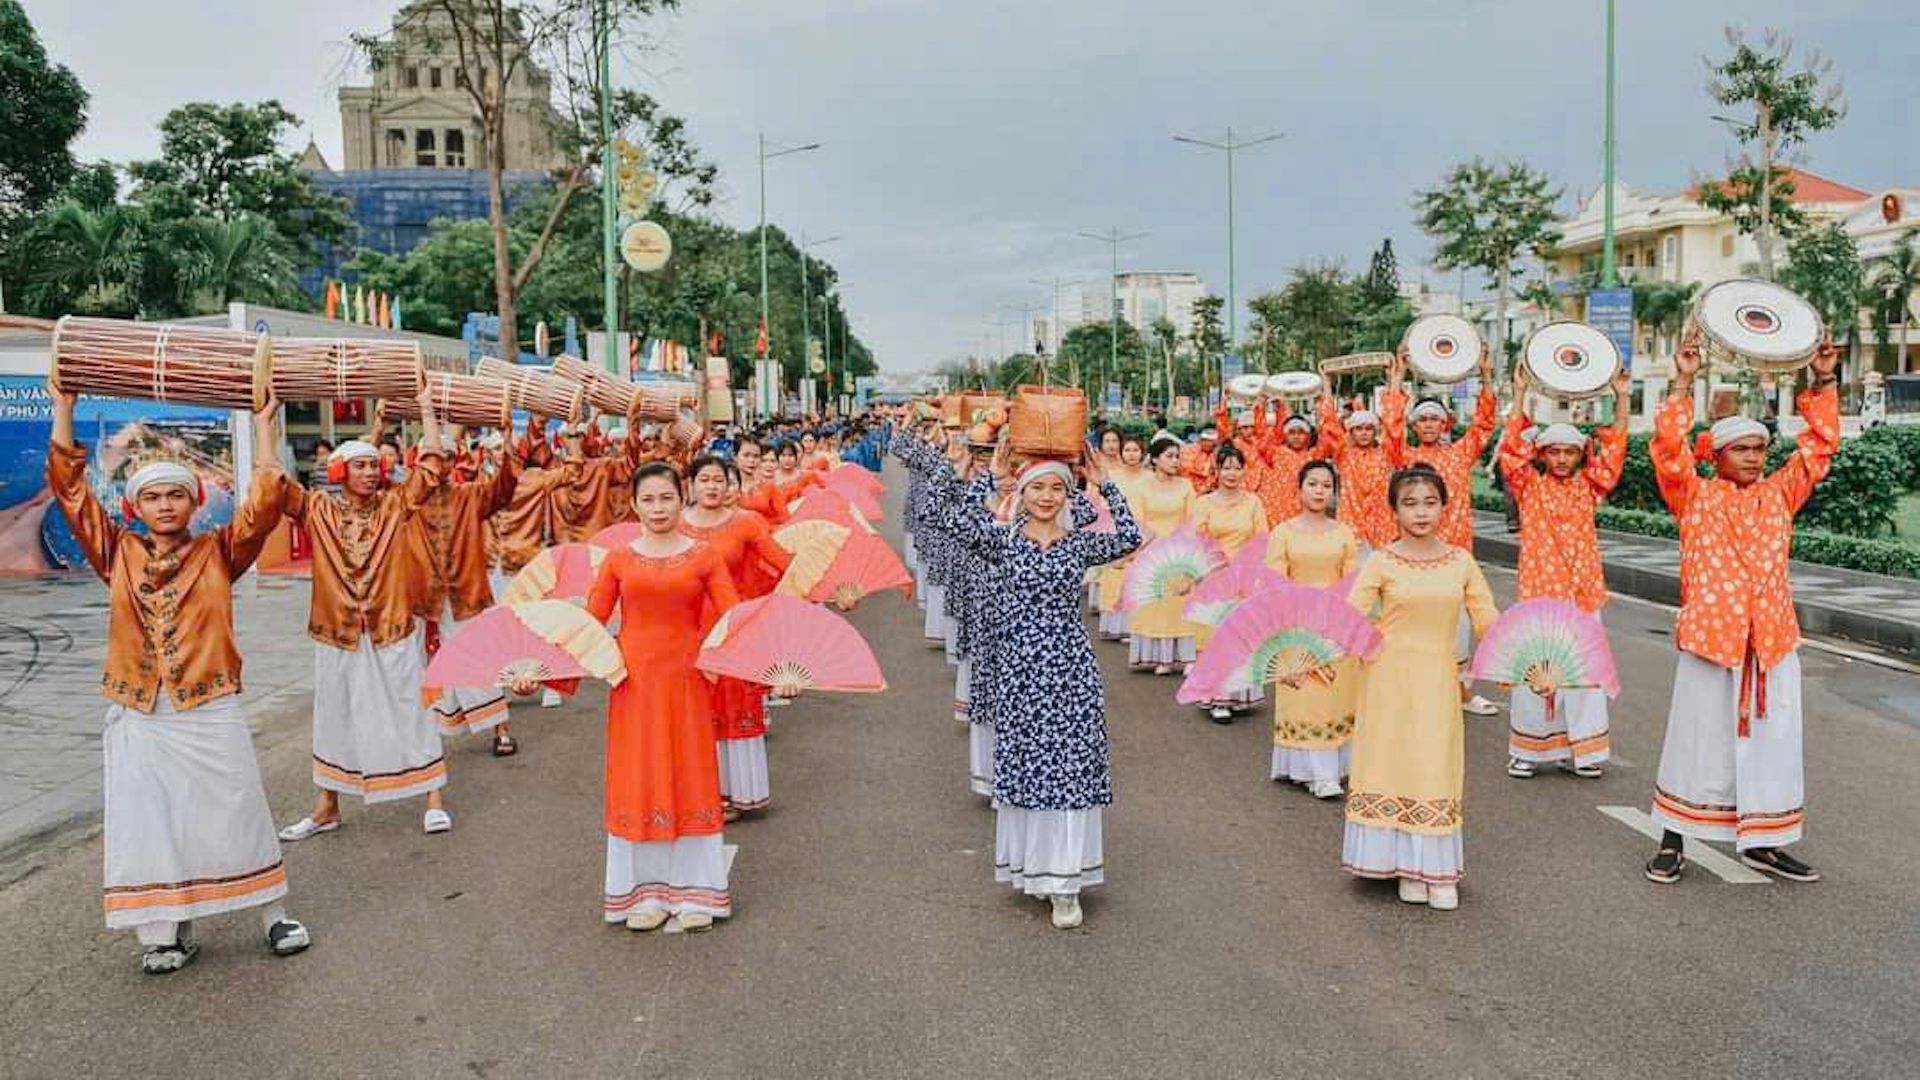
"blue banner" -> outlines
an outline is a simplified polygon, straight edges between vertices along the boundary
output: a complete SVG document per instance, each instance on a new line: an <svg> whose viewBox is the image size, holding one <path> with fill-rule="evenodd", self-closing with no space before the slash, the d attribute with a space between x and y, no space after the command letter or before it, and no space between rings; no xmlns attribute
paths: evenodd
<svg viewBox="0 0 1920 1080"><path fill-rule="evenodd" d="M1122 409L1122 389L1120 383L1107 383L1105 396L1104 411L1114 414Z"/></svg>
<svg viewBox="0 0 1920 1080"><path fill-rule="evenodd" d="M1626 288L1592 290L1587 297L1586 322L1603 333L1614 342L1620 353L1623 366L1630 371L1633 365L1634 331L1633 291Z"/></svg>

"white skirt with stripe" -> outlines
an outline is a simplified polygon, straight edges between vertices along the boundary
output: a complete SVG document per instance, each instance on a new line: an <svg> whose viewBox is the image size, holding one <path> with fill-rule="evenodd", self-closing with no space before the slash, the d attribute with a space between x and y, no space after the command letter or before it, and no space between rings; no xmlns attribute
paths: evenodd
<svg viewBox="0 0 1920 1080"><path fill-rule="evenodd" d="M635 842L608 833L603 913L605 922L620 922L632 914L656 911L704 913L718 919L728 917L732 912L723 835L717 834L679 837L671 841Z"/></svg>
<svg viewBox="0 0 1920 1080"><path fill-rule="evenodd" d="M1681 652L1678 657L1671 706L1659 766L1651 816L1664 828L1699 839L1734 843L1738 849L1786 846L1802 838L1804 825L1803 726L1800 665L1797 653L1791 653L1765 675L1765 715L1756 707L1745 739L1737 734L1741 673Z"/></svg>
<svg viewBox="0 0 1920 1080"><path fill-rule="evenodd" d="M995 834L995 879L1031 896L1074 894L1104 882L1104 806L1078 810L1034 810L1000 804L996 809Z"/></svg>
<svg viewBox="0 0 1920 1080"><path fill-rule="evenodd" d="M770 805L770 781L765 735L748 738L725 738L716 740L720 793L736 808L744 811L762 809Z"/></svg>
<svg viewBox="0 0 1920 1080"><path fill-rule="evenodd" d="M425 661L422 631L417 623L412 634L377 650L364 635L352 651L315 643L312 756L314 783L323 789L362 796L369 803L404 799L444 787L448 781L445 758L433 712L420 704Z"/></svg>
<svg viewBox="0 0 1920 1080"><path fill-rule="evenodd" d="M468 732L481 733L510 720L508 698L500 687L456 687L445 689L433 707L436 724L442 735L450 737ZM471 623L474 619L456 620L444 601L437 622L443 648L457 631Z"/></svg>

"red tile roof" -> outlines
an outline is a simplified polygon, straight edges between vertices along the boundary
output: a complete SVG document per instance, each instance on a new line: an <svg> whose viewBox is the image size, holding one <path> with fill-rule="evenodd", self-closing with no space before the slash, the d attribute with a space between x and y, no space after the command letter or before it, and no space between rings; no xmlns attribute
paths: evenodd
<svg viewBox="0 0 1920 1080"><path fill-rule="evenodd" d="M1796 203L1844 203L1857 202L1867 199L1871 193L1829 179L1799 168L1789 166L1785 170L1786 177L1791 180L1793 187L1792 201ZM1686 196L1691 199L1698 199L1700 186L1696 184L1687 189Z"/></svg>

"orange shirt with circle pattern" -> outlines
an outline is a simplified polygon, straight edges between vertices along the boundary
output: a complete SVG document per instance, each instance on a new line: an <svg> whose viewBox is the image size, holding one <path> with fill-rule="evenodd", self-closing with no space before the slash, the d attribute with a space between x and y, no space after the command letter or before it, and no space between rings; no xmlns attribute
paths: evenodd
<svg viewBox="0 0 1920 1080"><path fill-rule="evenodd" d="M1497 425L1497 398L1491 387L1483 387L1477 400L1474 416L1467 431L1453 440L1428 447L1408 443L1407 404L1405 390L1388 390L1383 398L1381 415L1384 437L1396 469L1423 463L1439 473L1447 486L1448 498L1438 533L1443 541L1471 552L1473 548L1472 470Z"/></svg>
<svg viewBox="0 0 1920 1080"><path fill-rule="evenodd" d="M1581 467L1564 479L1535 469L1536 447L1522 438L1530 421L1517 409L1508 423L1498 450L1498 463L1509 492L1521 511L1518 593L1522 600L1544 597L1570 601L1589 614L1596 612L1609 600L1595 524L1595 509L1620 482L1627 444L1625 431L1609 425L1596 431Z"/></svg>

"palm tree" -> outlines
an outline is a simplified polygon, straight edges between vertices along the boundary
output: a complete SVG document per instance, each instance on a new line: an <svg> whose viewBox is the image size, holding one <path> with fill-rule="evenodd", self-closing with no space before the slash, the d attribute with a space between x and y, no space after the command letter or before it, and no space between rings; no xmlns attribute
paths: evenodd
<svg viewBox="0 0 1920 1080"><path fill-rule="evenodd" d="M137 271L136 224L132 214L118 205L92 211L74 201L65 201L51 210L31 241L35 253L28 275L30 286L41 302L35 305L49 310L67 306L91 314L132 315L137 304L127 284Z"/></svg>
<svg viewBox="0 0 1920 1080"><path fill-rule="evenodd" d="M227 220L203 219L190 222L187 231L193 253L187 264L183 291L203 310L220 311L235 298L269 302L280 298L285 283L295 276L293 265L280 245L271 226L254 215L243 215Z"/></svg>
<svg viewBox="0 0 1920 1080"><path fill-rule="evenodd" d="M1920 228L1910 228L1904 232L1888 254L1875 261L1871 284L1872 292L1883 298L1881 305L1889 317L1895 312L1899 313L1898 352L1896 362L1896 374L1908 364L1908 331L1914 317L1912 298L1916 289L1920 289Z"/></svg>

